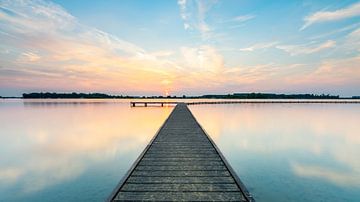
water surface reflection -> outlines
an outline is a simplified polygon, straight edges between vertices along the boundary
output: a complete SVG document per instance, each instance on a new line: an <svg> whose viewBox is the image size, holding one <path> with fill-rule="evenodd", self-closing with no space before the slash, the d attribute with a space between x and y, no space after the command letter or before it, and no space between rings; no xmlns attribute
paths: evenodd
<svg viewBox="0 0 360 202"><path fill-rule="evenodd" d="M141 107L131 108L127 100L0 100L0 201L21 201L25 199L32 201L102 201L109 194L161 125L171 111L172 107ZM233 105L198 105L190 107L197 119L201 123L223 152L246 185L258 201L356 201L360 196L360 124L360 105L356 104L235 104Z"/></svg>
<svg viewBox="0 0 360 202"><path fill-rule="evenodd" d="M130 108L128 101L91 100L71 101L62 100L60 101L1 101L0 106L1 145L0 168L0 201L16 200L49 201L74 201L81 200L102 201L112 190L166 118L170 112L172 108ZM82 193L92 193L87 195Z"/></svg>
<svg viewBox="0 0 360 202"><path fill-rule="evenodd" d="M198 120L213 138L255 197L259 201L357 201L360 196L360 123L360 105L352 104L241 104L239 105L212 105L192 106L191 109Z"/></svg>

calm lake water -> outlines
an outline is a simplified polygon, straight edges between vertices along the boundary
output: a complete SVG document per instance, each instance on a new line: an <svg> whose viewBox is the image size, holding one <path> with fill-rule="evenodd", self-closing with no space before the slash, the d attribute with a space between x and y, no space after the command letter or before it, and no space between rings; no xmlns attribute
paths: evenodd
<svg viewBox="0 0 360 202"><path fill-rule="evenodd" d="M142 107L130 108L128 100L0 100L0 201L92 201L103 201L117 184L170 113L173 107ZM360 197L360 104L233 104L231 105L199 105L189 107L196 118L213 139L257 201L358 201Z"/></svg>

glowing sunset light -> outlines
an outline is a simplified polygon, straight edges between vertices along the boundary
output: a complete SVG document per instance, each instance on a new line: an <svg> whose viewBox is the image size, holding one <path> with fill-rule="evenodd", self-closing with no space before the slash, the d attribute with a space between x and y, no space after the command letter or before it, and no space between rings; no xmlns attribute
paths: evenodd
<svg viewBox="0 0 360 202"><path fill-rule="evenodd" d="M360 43L359 2L351 0L346 2L335 1L306 3L301 1L276 2L208 1L193 0L185 1L114 1L108 2L98 1L81 1L44 0L14 1L0 0L0 95L12 96L31 91L80 91L91 92L98 91L117 94L160 95L167 89L174 95L243 92L314 93L327 93L347 96L360 94ZM279 7L285 8L280 12L273 12Z"/></svg>

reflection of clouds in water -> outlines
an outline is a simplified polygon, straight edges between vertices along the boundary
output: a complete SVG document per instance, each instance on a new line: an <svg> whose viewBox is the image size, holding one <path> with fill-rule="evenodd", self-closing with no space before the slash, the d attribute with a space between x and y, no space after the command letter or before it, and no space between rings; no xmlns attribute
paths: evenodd
<svg viewBox="0 0 360 202"><path fill-rule="evenodd" d="M221 134L221 125L219 124L207 124L203 125L202 123L211 123L215 122L216 123L220 123L222 118L223 117L213 116L205 116L200 118L202 118L202 122L200 123L198 119L197 120L195 113L194 115L196 119L204 130L207 132L205 133L209 133L208 135L215 141L217 141Z"/></svg>
<svg viewBox="0 0 360 202"><path fill-rule="evenodd" d="M21 154L17 159L12 154L5 157L8 163L0 163L0 185L21 184L21 192L32 192L41 190L49 186L73 179L79 176L93 164L100 163L139 149L144 147L171 111L171 108L130 108L128 103L124 104L76 105L58 105L54 107L47 105L39 105L35 108L20 106L11 109L7 109L6 116L0 116L1 125L8 125L1 135L4 140L1 144L10 145L7 149L9 154L14 153ZM16 138L20 138L15 145L10 144Z"/></svg>
<svg viewBox="0 0 360 202"><path fill-rule="evenodd" d="M29 164L22 165L23 173L23 178L24 176L22 190L25 193L38 191L52 185L57 184L64 181L73 179L83 173L86 168L85 162L80 162L70 156L68 156L61 159L52 159L54 160L46 159L38 159L34 161L29 165Z"/></svg>
<svg viewBox="0 0 360 202"><path fill-rule="evenodd" d="M10 184L15 182L21 176L22 172L20 169L16 168L6 167L8 168L0 168L0 182L7 183L5 184Z"/></svg>
<svg viewBox="0 0 360 202"><path fill-rule="evenodd" d="M313 177L318 178L325 179L335 184L346 186L351 186L355 185L356 186L360 186L360 170L356 170L348 171L347 170L341 171L337 170L327 167L315 165L305 165L298 163L291 163L291 167L293 171L297 176L306 177Z"/></svg>
<svg viewBox="0 0 360 202"><path fill-rule="evenodd" d="M226 149L231 148L238 151L242 150L263 155L278 154L284 155L289 159L289 163L295 174L302 177L308 176L326 179L333 183L344 185L348 183L353 185L360 181L360 137L358 133L360 129L358 122L360 119L360 114L355 112L359 110L360 105L344 104L242 104L237 105L220 105L214 109L212 106L197 106L191 108L194 114L210 135L220 134L213 139ZM349 172L333 170L322 165L327 155L330 155L334 161L334 165L340 165L349 168ZM309 165L301 163L301 158L297 159L298 152L307 155L309 151L312 155L307 159L313 159L318 163ZM214 133L213 128L217 128ZM292 164L290 161L297 162Z"/></svg>

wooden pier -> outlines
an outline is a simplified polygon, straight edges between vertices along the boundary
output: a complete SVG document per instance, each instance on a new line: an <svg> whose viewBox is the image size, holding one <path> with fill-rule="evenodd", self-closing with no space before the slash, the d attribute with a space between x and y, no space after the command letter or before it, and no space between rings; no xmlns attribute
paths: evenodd
<svg viewBox="0 0 360 202"><path fill-rule="evenodd" d="M246 99L244 100L240 100L228 101L230 100L222 101L208 101L188 102L185 104L190 105L200 105L207 104L205 105L214 104L275 104L273 103L280 104L360 104L360 100L314 100L310 99L296 100L298 99L290 100L265 100L267 99L257 100Z"/></svg>
<svg viewBox="0 0 360 202"><path fill-rule="evenodd" d="M165 105L174 105L178 104L178 102L174 102L164 101L163 102L159 101L134 101L130 102L130 104L131 107L141 106L145 107L152 106L159 106L163 107Z"/></svg>
<svg viewBox="0 0 360 202"><path fill-rule="evenodd" d="M254 201L254 200L215 144L198 123L185 103L179 103L153 138L115 189L107 201Z"/></svg>
<svg viewBox="0 0 360 202"><path fill-rule="evenodd" d="M194 101L184 102L188 105L202 105L207 104L205 105L214 104L275 104L273 103L282 104L360 104L360 100L349 99L345 99L323 100L304 99L300 100L296 99L290 100L292 99L286 100L267 99L257 100L248 99L238 100L232 100L218 101L214 99L215 100L209 101ZM161 107L169 105L175 105L179 103L180 102L170 101L131 101L130 104L131 107L141 106L145 107L150 106L161 106Z"/></svg>

